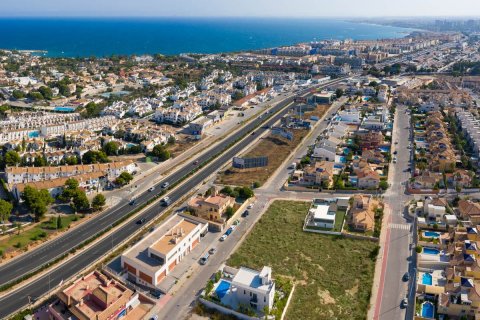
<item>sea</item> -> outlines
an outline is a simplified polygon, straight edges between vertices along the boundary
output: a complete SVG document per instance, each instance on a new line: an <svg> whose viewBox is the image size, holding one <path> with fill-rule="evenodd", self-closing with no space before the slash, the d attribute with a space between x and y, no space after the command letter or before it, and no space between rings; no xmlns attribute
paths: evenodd
<svg viewBox="0 0 480 320"><path fill-rule="evenodd" d="M47 57L79 57L121 55L137 55L158 53L168 55L184 53L216 53L244 51L326 39L352 39L357 40L368 39L397 38L406 36L412 29L360 23L333 19L295 18L0 18L0 49L35 50L44 50Z"/></svg>

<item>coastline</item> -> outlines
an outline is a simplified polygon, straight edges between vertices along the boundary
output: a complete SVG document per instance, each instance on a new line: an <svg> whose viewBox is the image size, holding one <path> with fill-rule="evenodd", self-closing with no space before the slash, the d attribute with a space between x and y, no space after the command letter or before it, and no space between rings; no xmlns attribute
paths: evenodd
<svg viewBox="0 0 480 320"><path fill-rule="evenodd" d="M336 39L341 40L349 38L356 40L367 40L403 38L411 31L406 28L402 28L353 22L345 19L313 19L281 18L261 19L251 18L221 19L188 19L184 18L172 19L129 19L125 20L113 19L62 19L28 18L17 20L0 18L0 28L14 31L0 41L0 49L30 51L48 57L83 58L93 56L101 58L115 55L151 55L157 53L165 55L178 55L182 53L213 54L243 52L320 40ZM21 37L27 37L36 40L25 47ZM52 38L47 36L54 30L60 30L59 36ZM33 37L28 34L35 31L41 36Z"/></svg>

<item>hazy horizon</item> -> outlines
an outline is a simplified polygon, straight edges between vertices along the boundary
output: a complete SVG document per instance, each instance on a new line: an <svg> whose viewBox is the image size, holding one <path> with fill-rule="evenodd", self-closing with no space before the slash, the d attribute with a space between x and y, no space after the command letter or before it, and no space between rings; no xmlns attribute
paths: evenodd
<svg viewBox="0 0 480 320"><path fill-rule="evenodd" d="M289 0L245 0L241 2L233 2L221 0L143 0L129 1L107 0L87 0L72 2L61 0L45 0L41 2L36 0L3 0L0 17L46 17L50 18L91 17L116 17L123 18L127 17L164 18L168 17L177 18L201 17L210 18L230 17L287 18L405 18L413 17L432 18L472 18L472 12L480 12L480 1L472 0L458 0L454 2L450 0L405 0L400 3L387 3L383 0L369 0L361 2L354 0L338 0L334 2L321 0L298 0L293 2Z"/></svg>

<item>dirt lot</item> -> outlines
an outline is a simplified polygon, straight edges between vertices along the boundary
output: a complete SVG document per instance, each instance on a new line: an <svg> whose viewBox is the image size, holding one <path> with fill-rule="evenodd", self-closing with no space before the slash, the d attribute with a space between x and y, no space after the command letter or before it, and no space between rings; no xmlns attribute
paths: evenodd
<svg viewBox="0 0 480 320"><path fill-rule="evenodd" d="M254 182L258 182L262 185L269 177L280 165L288 156L291 152L303 139L307 135L309 131L304 129L290 129L294 134L294 139L290 141L279 136L275 136L269 135L262 139L249 151L244 156L249 157L268 156L268 166L254 169L241 170L231 167L218 175L217 182L221 184L244 186L251 186Z"/></svg>
<svg viewBox="0 0 480 320"><path fill-rule="evenodd" d="M274 136L270 135L261 140L250 150L244 156L250 157L268 156L268 166L262 168L243 170L230 167L226 171L220 172L217 178L217 183L229 185L233 185L244 186L251 185L255 182L259 182L262 186L273 173L289 155L293 150L303 139L310 131L302 129L290 129L294 134L294 139L290 141L279 136ZM308 119L312 116L322 117L330 107L329 105L318 105L316 110L304 113L304 119Z"/></svg>

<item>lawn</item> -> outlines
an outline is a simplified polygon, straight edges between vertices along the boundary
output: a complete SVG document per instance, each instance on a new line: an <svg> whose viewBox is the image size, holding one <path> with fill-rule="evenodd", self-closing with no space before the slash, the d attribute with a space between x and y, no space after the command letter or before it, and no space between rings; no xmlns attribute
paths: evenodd
<svg viewBox="0 0 480 320"><path fill-rule="evenodd" d="M231 167L218 175L218 181L220 184L241 186L250 186L255 182L259 182L261 185L266 182L273 173L282 163L292 151L303 139L310 131L304 129L290 130L294 133L294 137L291 141L278 136L269 135L262 139L249 151L243 156L248 157L268 156L268 165L265 167L244 170Z"/></svg>
<svg viewBox="0 0 480 320"><path fill-rule="evenodd" d="M28 245L35 241L39 240L43 240L47 238L50 234L56 232L56 218L51 218L50 220L46 220L31 227L27 226L25 229L20 231L20 234L16 231L10 235L1 240L0 241L0 253L2 254L9 253L16 250L23 249ZM73 221L78 221L81 217L81 215L68 215L61 217L62 222L62 226L61 230L67 229Z"/></svg>
<svg viewBox="0 0 480 320"><path fill-rule="evenodd" d="M273 267L273 277L281 275L293 279L296 284L296 288L285 319L365 319L367 313L371 292L374 270L374 261L371 257L377 245L372 242L325 235L302 231L303 219L311 204L306 202L275 201L247 237L240 247L229 259L227 264L236 267L243 266L258 269L265 265Z"/></svg>
<svg viewBox="0 0 480 320"><path fill-rule="evenodd" d="M343 222L345 218L346 212L346 210L337 210L335 218L334 230L332 231L341 232L342 230Z"/></svg>

